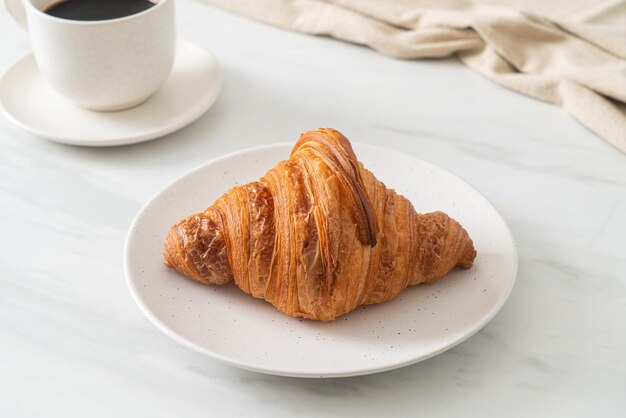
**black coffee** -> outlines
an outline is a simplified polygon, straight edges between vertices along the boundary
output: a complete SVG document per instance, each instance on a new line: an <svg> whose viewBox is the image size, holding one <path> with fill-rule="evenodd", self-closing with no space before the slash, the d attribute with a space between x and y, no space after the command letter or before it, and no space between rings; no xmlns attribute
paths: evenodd
<svg viewBox="0 0 626 418"><path fill-rule="evenodd" d="M65 0L51 5L44 9L45 13L56 17L73 20L90 21L106 20L119 18L131 15L147 10L156 4L147 0Z"/></svg>

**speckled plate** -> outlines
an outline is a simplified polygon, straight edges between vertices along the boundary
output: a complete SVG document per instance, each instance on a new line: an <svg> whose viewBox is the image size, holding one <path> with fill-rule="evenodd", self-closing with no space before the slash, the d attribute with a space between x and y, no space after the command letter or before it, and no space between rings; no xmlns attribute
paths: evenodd
<svg viewBox="0 0 626 418"><path fill-rule="evenodd" d="M232 283L221 287L203 285L182 277L162 264L163 241L171 225L181 218L205 208L230 187L257 179L277 162L288 157L293 144L280 144L238 152L204 164L165 187L142 208L129 230L124 255L125 271L130 291L142 310L160 330L185 346L235 366L270 374L304 377L335 377L361 375L398 368L429 358L458 344L474 334L492 319L505 302L513 286L517 271L516 247L508 227L492 205L470 185L438 167L409 155L373 146L354 144L357 156L378 178L410 199L419 212L442 210L461 222L473 239L478 253L474 267L468 270L457 269L433 284L410 287L393 301L361 308L331 323L294 319L281 313L267 303L244 294Z"/></svg>

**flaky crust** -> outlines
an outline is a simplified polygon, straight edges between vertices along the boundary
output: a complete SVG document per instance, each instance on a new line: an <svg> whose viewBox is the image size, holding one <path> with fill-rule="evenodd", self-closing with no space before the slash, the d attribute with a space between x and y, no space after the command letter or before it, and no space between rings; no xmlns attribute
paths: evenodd
<svg viewBox="0 0 626 418"><path fill-rule="evenodd" d="M408 286L437 280L456 266L470 268L476 255L472 241L460 224L441 212L417 214L409 201L384 185L359 163L348 140L339 132L330 128L304 133L295 146L288 160L280 162L258 181L232 188L206 210L177 222L171 229L165 241L164 260L166 265L201 283L221 285L233 280L242 291L272 303L279 310L291 316L330 321L364 304L380 303L392 299Z"/></svg>

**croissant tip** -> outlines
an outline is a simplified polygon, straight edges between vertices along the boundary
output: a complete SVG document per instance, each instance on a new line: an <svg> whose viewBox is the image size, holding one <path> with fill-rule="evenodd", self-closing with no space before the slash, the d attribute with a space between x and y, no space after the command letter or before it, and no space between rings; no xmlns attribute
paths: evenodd
<svg viewBox="0 0 626 418"><path fill-rule="evenodd" d="M170 268L175 268L174 262L175 258L177 240L178 238L175 230L176 226L173 226L170 230L165 240L163 252L163 264Z"/></svg>
<svg viewBox="0 0 626 418"><path fill-rule="evenodd" d="M459 266L463 268L467 269L472 267L476 257L477 253L477 252L474 247L470 242L470 246L469 249L459 263Z"/></svg>

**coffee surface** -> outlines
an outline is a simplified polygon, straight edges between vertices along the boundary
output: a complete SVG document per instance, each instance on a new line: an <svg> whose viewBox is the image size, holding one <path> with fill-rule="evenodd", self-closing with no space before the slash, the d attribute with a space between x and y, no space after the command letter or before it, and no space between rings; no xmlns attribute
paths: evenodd
<svg viewBox="0 0 626 418"><path fill-rule="evenodd" d="M44 9L44 13L60 18L72 20L91 21L106 20L119 18L139 13L155 6L155 3L147 0L67 0L54 3Z"/></svg>

